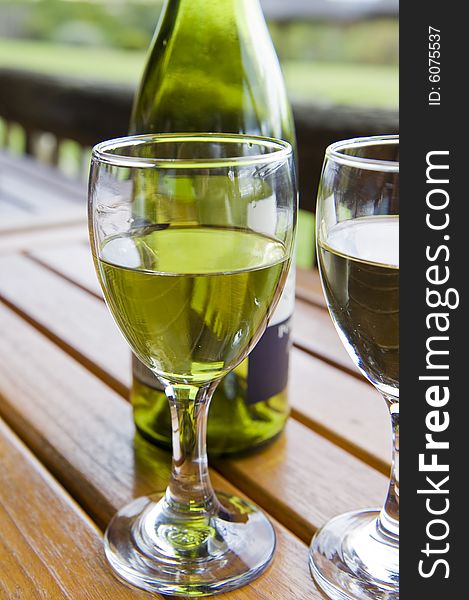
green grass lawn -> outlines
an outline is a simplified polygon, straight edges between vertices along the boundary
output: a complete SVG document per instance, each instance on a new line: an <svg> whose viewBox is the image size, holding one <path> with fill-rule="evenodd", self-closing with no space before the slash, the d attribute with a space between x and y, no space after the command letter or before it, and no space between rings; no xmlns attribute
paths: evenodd
<svg viewBox="0 0 469 600"><path fill-rule="evenodd" d="M313 99L319 101L360 106L368 106L384 108L397 108L399 92L398 71L398 66L315 62L304 63L300 62L287 63L282 66L291 99L303 102Z"/></svg>
<svg viewBox="0 0 469 600"><path fill-rule="evenodd" d="M301 101L315 100L335 103L396 108L398 103L398 68L390 66L376 66L357 64L314 62L286 62L283 67L291 99ZM133 84L137 83L141 75L145 60L145 52L114 50L116 49L63 46L40 42L0 39L0 66L24 68L52 74L87 77L102 80Z"/></svg>
<svg viewBox="0 0 469 600"><path fill-rule="evenodd" d="M113 49L69 46L64 45L60 46L51 43L20 40L14 40L0 39L0 67L12 67L23 68L51 74L96 78L125 83L136 83L141 75L145 59L145 53L141 52L117 50Z"/></svg>

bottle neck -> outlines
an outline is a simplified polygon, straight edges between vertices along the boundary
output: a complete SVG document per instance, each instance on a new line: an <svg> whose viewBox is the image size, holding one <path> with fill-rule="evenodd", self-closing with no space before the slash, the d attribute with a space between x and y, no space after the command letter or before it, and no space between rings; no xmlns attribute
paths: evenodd
<svg viewBox="0 0 469 600"><path fill-rule="evenodd" d="M206 131L233 133L245 133L285 139L294 142L294 127L280 68L259 0L167 0L152 45L145 72L134 106L130 133Z"/></svg>
<svg viewBox="0 0 469 600"><path fill-rule="evenodd" d="M170 8L182 8L194 11L199 11L206 10L211 12L216 11L225 11L240 12L248 9L252 6L260 7L260 0L166 0L163 10Z"/></svg>
<svg viewBox="0 0 469 600"><path fill-rule="evenodd" d="M162 21L168 18L172 21L188 19L193 25L198 22L205 28L210 24L212 35L214 31L228 27L232 28L234 23L241 27L245 25L247 19L256 21L260 20L265 23L265 21L259 0L166 0L162 13ZM230 38L228 37L224 42L228 42Z"/></svg>

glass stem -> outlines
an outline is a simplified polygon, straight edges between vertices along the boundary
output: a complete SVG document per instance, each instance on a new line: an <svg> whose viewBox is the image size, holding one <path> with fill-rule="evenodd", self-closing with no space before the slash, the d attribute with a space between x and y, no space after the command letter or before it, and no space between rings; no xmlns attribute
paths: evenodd
<svg viewBox="0 0 469 600"><path fill-rule="evenodd" d="M392 422L393 448L392 465L389 489L386 501L378 520L378 529L385 537L395 541L399 540L399 399L385 394L385 398L391 415Z"/></svg>
<svg viewBox="0 0 469 600"><path fill-rule="evenodd" d="M218 382L212 382L203 386L185 385L168 385L165 390L170 406L172 426L173 456L171 478L166 494L166 504L173 513L178 513L186 517L190 514L196 518L201 515L212 511L217 501L210 481L206 448L206 435L208 412L211 399Z"/></svg>

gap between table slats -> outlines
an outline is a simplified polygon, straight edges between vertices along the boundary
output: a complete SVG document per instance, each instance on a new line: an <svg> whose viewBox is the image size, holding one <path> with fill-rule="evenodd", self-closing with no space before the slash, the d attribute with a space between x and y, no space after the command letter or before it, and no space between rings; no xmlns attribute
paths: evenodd
<svg viewBox="0 0 469 600"><path fill-rule="evenodd" d="M44 248L52 247L70 243L74 241L78 243L83 240L83 232L84 228L83 223L79 223L70 225L44 229L35 229L27 231L14 231L7 233L3 232L0 236L0 254L9 255L37 247Z"/></svg>

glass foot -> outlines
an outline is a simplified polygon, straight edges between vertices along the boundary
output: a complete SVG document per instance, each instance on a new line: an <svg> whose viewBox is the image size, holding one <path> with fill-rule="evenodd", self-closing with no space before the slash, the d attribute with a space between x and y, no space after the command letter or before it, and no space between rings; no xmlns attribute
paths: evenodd
<svg viewBox="0 0 469 600"><path fill-rule="evenodd" d="M220 493L215 507L210 514L201 513L200 518L192 516L188 520L187 515L169 510L164 494L140 498L125 507L114 516L107 529L104 542L106 557L117 575L127 582L145 590L168 595L185 596L202 596L220 593L241 587L256 578L270 565L275 549L275 533L272 525L263 512L251 504L239 498Z"/></svg>
<svg viewBox="0 0 469 600"><path fill-rule="evenodd" d="M399 546L398 539L390 539L377 528L379 511L368 510L348 513L335 518L317 532L311 543L309 558L311 572L318 586L333 600L363 599L378 600L399 600Z"/></svg>

